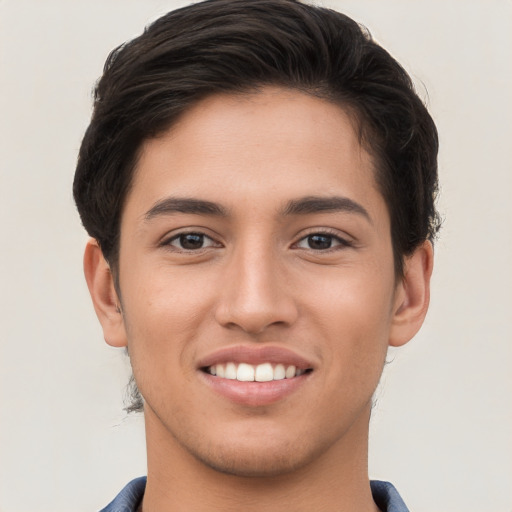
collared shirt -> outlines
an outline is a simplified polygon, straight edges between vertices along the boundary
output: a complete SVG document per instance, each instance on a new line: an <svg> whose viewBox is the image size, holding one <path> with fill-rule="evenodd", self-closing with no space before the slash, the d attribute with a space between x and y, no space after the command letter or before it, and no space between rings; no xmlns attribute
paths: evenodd
<svg viewBox="0 0 512 512"><path fill-rule="evenodd" d="M136 512L142 500L144 494L146 483L146 477L140 477L127 484L112 502L99 512ZM391 483L382 481L372 481L370 482L373 499L382 512L409 512L408 509L395 488Z"/></svg>

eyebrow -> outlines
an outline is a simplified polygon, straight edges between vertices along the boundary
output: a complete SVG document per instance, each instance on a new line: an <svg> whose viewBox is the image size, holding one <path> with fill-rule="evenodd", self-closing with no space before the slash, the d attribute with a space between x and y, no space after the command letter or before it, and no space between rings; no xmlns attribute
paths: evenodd
<svg viewBox="0 0 512 512"><path fill-rule="evenodd" d="M227 216L227 210L219 204L209 201L192 198L182 198L168 197L157 202L148 210L144 216L145 221L149 221L156 217L164 215L171 215L177 213L218 216L223 217Z"/></svg>
<svg viewBox="0 0 512 512"><path fill-rule="evenodd" d="M354 213L363 216L372 224L372 220L367 210L360 204L349 198L341 196L331 196L327 197L319 196L310 196L299 199L289 201L283 211L283 215L304 215L325 212L339 212Z"/></svg>
<svg viewBox="0 0 512 512"><path fill-rule="evenodd" d="M302 198L289 201L286 205L281 214L284 216L303 215L325 212L340 212L355 213L364 217L372 224L371 216L363 206L349 198L341 196L331 196L327 197L319 196L308 196ZM184 198L168 197L157 202L145 213L144 220L149 221L156 217L178 213L224 217L228 216L228 212L226 208L214 202L192 198Z"/></svg>

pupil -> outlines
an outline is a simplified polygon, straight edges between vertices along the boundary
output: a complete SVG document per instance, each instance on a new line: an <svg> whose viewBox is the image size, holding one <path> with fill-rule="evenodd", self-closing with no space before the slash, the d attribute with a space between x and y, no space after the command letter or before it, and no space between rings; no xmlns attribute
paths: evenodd
<svg viewBox="0 0 512 512"><path fill-rule="evenodd" d="M310 235L308 238L308 244L311 249L327 249L331 247L332 243L332 237L324 235Z"/></svg>
<svg viewBox="0 0 512 512"><path fill-rule="evenodd" d="M204 236L200 234L185 234L180 236L180 240L181 246L185 249L198 249L202 247L203 243Z"/></svg>

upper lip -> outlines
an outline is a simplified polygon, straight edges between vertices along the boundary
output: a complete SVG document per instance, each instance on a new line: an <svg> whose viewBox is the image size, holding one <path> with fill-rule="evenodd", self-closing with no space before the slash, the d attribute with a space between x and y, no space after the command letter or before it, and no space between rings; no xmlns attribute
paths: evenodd
<svg viewBox="0 0 512 512"><path fill-rule="evenodd" d="M217 364L221 364L229 362L257 365L264 363L282 364L286 366L293 365L300 369L313 369L313 364L302 356L287 348L269 345L265 346L252 346L239 345L222 348L206 355L199 360L198 364L199 368L206 368Z"/></svg>

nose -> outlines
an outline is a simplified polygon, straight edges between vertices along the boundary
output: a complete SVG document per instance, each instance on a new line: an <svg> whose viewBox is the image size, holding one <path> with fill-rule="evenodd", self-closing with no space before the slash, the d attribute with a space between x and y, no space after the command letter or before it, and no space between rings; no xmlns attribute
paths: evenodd
<svg viewBox="0 0 512 512"><path fill-rule="evenodd" d="M224 327L232 329L239 329L249 334L256 335L262 333L272 326L289 326L294 323L298 315L297 306L290 292L290 282L287 283L286 274L283 264L271 250L256 250L250 245L235 251L226 266L222 278L222 288L215 314L217 322Z"/></svg>

